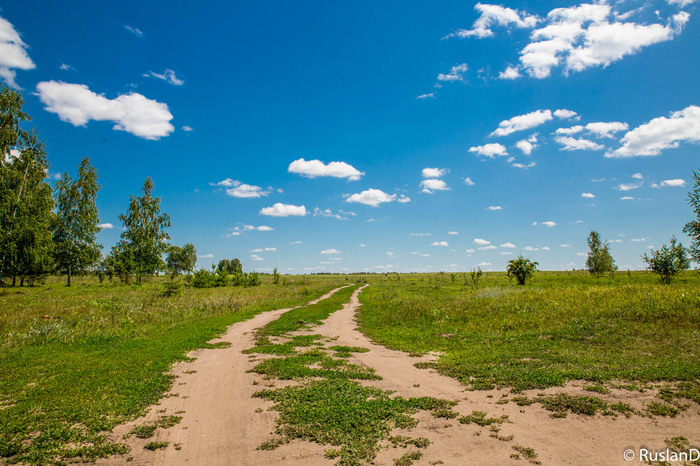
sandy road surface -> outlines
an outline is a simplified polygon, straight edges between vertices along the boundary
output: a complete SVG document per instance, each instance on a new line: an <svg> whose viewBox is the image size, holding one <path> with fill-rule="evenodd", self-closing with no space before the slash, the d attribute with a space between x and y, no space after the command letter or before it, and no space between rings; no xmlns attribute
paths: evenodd
<svg viewBox="0 0 700 466"><path fill-rule="evenodd" d="M461 424L455 420L437 419L426 413L418 413L418 427L394 433L415 437L424 436L432 442L416 465L436 464L439 460L446 465L478 464L483 465L528 464L528 460L512 458L515 445L533 448L542 464L643 464L637 460L624 461L623 452L629 448L666 449L664 439L681 435L687 437L693 446L700 445L700 415L696 405L674 419L666 418L583 416L570 414L565 419L555 419L537 404L520 408L515 403L495 404L507 390L468 392L458 381L433 371L414 368L416 362L433 360L431 356L416 359L373 343L357 330L355 314L360 304L358 298L361 289L354 293L350 301L321 325L310 330L336 340L327 344L367 347L368 353L353 353L350 362L374 368L382 380L361 383L395 391L399 396L431 396L458 401L455 410L465 416L475 410L486 412L490 416L508 415L511 422L502 424L496 439L488 427ZM262 465L290 464L329 465L335 461L323 459L324 446L297 440L272 451L259 451L256 447L272 437L276 413L268 410L272 403L251 397L253 393L271 383L247 372L254 364L242 351L254 345L252 332L288 310L283 309L260 314L251 320L233 325L221 340L233 344L229 349L195 351L196 362L177 364L173 372L178 376L172 391L180 396L165 397L159 406L153 407L147 419L157 418L156 409L166 409L165 415L184 410L182 423L167 430L160 429L152 440L172 443L167 449L154 452L143 450L144 440L128 439L132 447L133 464ZM651 392L643 393L614 390L611 394L600 396L610 401L626 401L636 408L655 399ZM586 394L575 381L568 386L524 393L531 398L541 393L559 393ZM380 453L374 464L389 465L405 451L388 447ZM119 435L145 420L141 419L114 432ZM124 464L125 456L111 459L111 463Z"/></svg>

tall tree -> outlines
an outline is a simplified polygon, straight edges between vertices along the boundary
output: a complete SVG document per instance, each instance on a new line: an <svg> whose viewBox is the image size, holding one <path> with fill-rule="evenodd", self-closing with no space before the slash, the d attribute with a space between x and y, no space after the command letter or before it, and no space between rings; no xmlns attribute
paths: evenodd
<svg viewBox="0 0 700 466"><path fill-rule="evenodd" d="M682 271L688 269L690 265L690 260L687 255L687 250L681 243L677 242L675 236L671 236L670 241L670 246L663 244L661 249L651 251L651 255L644 254L641 259L648 264L648 269L660 276L662 283L669 285L674 277Z"/></svg>
<svg viewBox="0 0 700 466"><path fill-rule="evenodd" d="M183 270L189 274L193 273L196 267L197 261L197 252L195 247L193 243L188 243L183 246Z"/></svg>
<svg viewBox="0 0 700 466"><path fill-rule="evenodd" d="M43 141L39 140L36 129L24 130L20 125L31 118L22 111L23 99L21 93L2 86L0 90L0 233L0 284L5 277L12 276L13 286L19 276L22 284L26 278L31 280L49 271L52 263L51 251L52 243L50 226L53 218L53 200L50 186L45 179L49 166Z"/></svg>
<svg viewBox="0 0 700 466"><path fill-rule="evenodd" d="M610 272L611 273L617 269L615 262L610 253L609 244L601 240L599 233L595 231L591 231L587 239L589 247L589 251L586 262L586 267L589 272L598 278L604 273Z"/></svg>
<svg viewBox="0 0 700 466"><path fill-rule="evenodd" d="M99 217L96 205L96 196L100 187L96 170L91 166L88 156L80 162L78 179L74 180L66 173L56 184L56 195L57 213L54 231L54 256L56 264L67 276L67 285L70 286L72 275L79 273L95 263L99 259L101 246L97 241Z"/></svg>
<svg viewBox="0 0 700 466"><path fill-rule="evenodd" d="M691 244L689 250L692 260L697 263L700 263L700 170L692 172L695 182L692 191L688 193L688 202L692 209L696 217L695 220L689 222L684 226L683 231L685 233L691 238Z"/></svg>
<svg viewBox="0 0 700 466"><path fill-rule="evenodd" d="M197 258L196 257L196 247L191 243L186 243L183 247L175 246L170 246L167 251L166 263L169 270L175 275L185 272L189 274L193 272L196 265Z"/></svg>
<svg viewBox="0 0 700 466"><path fill-rule="evenodd" d="M166 230L171 226L170 215L160 212L160 197L152 197L154 184L149 176L144 182L141 196L130 196L130 201L127 213L119 216L125 229L115 248L121 258L127 257L129 261L121 261L130 273L134 273L139 284L144 275L152 275L164 269L165 264L162 257L169 246L167 242L170 238Z"/></svg>

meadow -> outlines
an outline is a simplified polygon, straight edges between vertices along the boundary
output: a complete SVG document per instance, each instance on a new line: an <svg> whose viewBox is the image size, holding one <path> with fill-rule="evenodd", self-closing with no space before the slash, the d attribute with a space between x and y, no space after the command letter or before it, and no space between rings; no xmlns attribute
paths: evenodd
<svg viewBox="0 0 700 466"><path fill-rule="evenodd" d="M345 276L299 276L285 277L281 284L273 285L271 277L263 277L263 284L257 287L183 288L176 295L167 297L164 277L150 279L139 285L124 285L89 277L76 279L72 287L66 287L64 279L51 278L42 286L0 289L0 447L0 457L6 461L42 464L77 458L87 460L123 451L123 445L107 441L106 435L114 426L136 417L148 406L156 402L172 383L167 373L174 362L184 360L190 350L212 346L205 343L224 331L226 327L263 311L301 305L345 283Z"/></svg>
<svg viewBox="0 0 700 466"><path fill-rule="evenodd" d="M562 385L571 380L629 384L682 381L686 396L700 402L700 274L694 271L683 272L670 286L660 284L658 277L647 272L624 272L596 279L588 272L540 272L524 286L517 286L502 273L485 273L477 289L464 274L391 275L367 288L360 297L363 304L359 312L360 330L377 342L391 348L417 354L438 351L441 355L433 366L442 373L456 378L471 389L491 389L497 387L511 387L517 391Z"/></svg>

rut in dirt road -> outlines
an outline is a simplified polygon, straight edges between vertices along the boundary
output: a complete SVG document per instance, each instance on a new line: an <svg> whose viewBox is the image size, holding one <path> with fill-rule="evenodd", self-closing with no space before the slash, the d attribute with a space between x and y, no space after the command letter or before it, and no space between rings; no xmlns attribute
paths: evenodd
<svg viewBox="0 0 700 466"><path fill-rule="evenodd" d="M232 325L222 337L212 341L212 343L226 342L230 347L218 349L204 349L191 352L188 356L196 359L192 362L186 362L175 364L171 373L176 377L172 389L163 397L158 405L152 407L147 416L118 427L114 430L113 437L118 441L135 427L167 415L183 416L181 422L167 429L158 429L153 437L144 440L131 437L125 441L131 446L131 453L102 460L98 464L123 464L131 456L130 464L167 465L185 464L200 465L244 465L264 464L267 460L257 455L256 447L267 438L274 427L275 414L271 412L255 412L266 407L265 402L251 397L260 387L255 385L257 376L246 372L251 365L243 351L253 345L253 332L294 308L264 312L246 321ZM155 451L144 450L144 445L151 442L168 442L168 448ZM340 287L307 304L312 305L328 298L344 287Z"/></svg>

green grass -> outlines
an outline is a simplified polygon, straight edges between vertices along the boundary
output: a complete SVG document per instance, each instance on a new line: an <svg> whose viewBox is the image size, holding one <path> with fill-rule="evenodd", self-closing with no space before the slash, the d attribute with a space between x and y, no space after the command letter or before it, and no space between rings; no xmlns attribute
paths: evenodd
<svg viewBox="0 0 700 466"><path fill-rule="evenodd" d="M294 283L275 286L269 283L252 288L184 289L178 296L162 297L162 279L155 279L141 285L98 284L96 279L78 279L70 289L54 280L40 287L0 289L0 444L0 457L11 463L18 462L42 464L69 460L87 460L128 451L125 445L107 441L107 435L114 426L137 417L171 387L172 379L166 374L174 362L185 360L186 353L197 348L222 346L205 344L233 323L245 320L262 311L299 305L345 283L344 277L294 277Z"/></svg>
<svg viewBox="0 0 700 466"><path fill-rule="evenodd" d="M388 277L378 280L362 293L359 320L362 331L379 344L411 353L443 352L435 367L442 373L456 378L472 389L488 389L496 387L513 387L515 391L559 386L570 380L586 380L597 385L617 380L686 382L684 394L697 397L700 374L700 322L700 273L685 272L670 286L659 285L657 277L645 272L618 273L615 278L596 279L585 272L539 273L524 287L509 282L503 273L486 273L478 290L440 275L407 275Z"/></svg>
<svg viewBox="0 0 700 466"><path fill-rule="evenodd" d="M432 398L414 398L390 397L391 393L374 387L364 387L353 381L335 378L311 381L301 386L295 386L257 392L255 396L273 401L275 410L280 412L277 429L280 439L272 442L280 442L298 439L339 447L330 451L330 456L340 458L338 464L348 465L371 461L380 449L379 441L390 437L391 430L396 427L409 427L417 424L411 415L420 410L436 410L451 408L456 403ZM414 445L427 446L426 442L416 438ZM409 445L408 439L404 444Z"/></svg>

